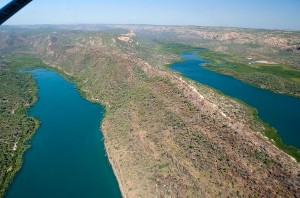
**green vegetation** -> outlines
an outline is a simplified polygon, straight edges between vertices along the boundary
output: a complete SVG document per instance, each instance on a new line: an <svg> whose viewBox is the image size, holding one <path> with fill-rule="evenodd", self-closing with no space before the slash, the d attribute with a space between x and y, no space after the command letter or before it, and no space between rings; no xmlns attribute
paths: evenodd
<svg viewBox="0 0 300 198"><path fill-rule="evenodd" d="M199 55L210 61L212 65L223 64L228 62L232 62L239 61L240 59L239 57L232 55L221 53L215 52L207 49L203 49L202 51L197 54Z"/></svg>
<svg viewBox="0 0 300 198"><path fill-rule="evenodd" d="M248 108L250 110L249 114L252 114L254 120L255 121L251 123L251 127L255 130L261 131L262 135L263 135L269 139L276 147L282 150L294 158L299 164L300 162L300 150L293 146L288 145L284 143L282 139L280 137L276 129L272 127L268 124L263 121L259 118L257 110L244 102L240 100L236 99L234 99L244 106ZM214 90L220 95L224 95L222 96L228 97L221 92L217 90ZM261 125L262 123L263 129L257 129L261 127L256 126ZM241 110L235 109L239 112ZM241 116L239 119L243 119ZM244 109L241 111L245 111Z"/></svg>
<svg viewBox="0 0 300 198"><path fill-rule="evenodd" d="M255 150L255 156L259 161L268 165L272 165L274 162L269 156L264 153L257 150Z"/></svg>
<svg viewBox="0 0 300 198"><path fill-rule="evenodd" d="M5 191L20 168L22 164L23 153L29 148L28 142L38 127L40 122L36 119L27 115L27 110L37 99L36 92L37 94L37 88L31 74L24 72L19 72L20 69L30 69L36 66L42 67L41 60L27 55L15 55L17 56L1 57L0 62L0 124L0 151L1 149L0 158L0 197L2 197Z"/></svg>
<svg viewBox="0 0 300 198"><path fill-rule="evenodd" d="M126 196L130 197L138 195L146 197L164 196L184 196L205 197L208 193L212 196L216 196L221 192L223 197L235 197L238 191L241 197L257 196L267 194L271 196L292 196L298 186L289 185L297 181L298 165L282 152L272 146L254 132L264 130L261 122L257 119L253 119L251 108L227 97L210 88L186 79L182 81L173 73L162 65L179 59L177 53L194 50L194 46L205 45L216 46L218 41L212 41L196 40L193 32L191 39L195 45L180 39L180 35L187 32L188 26L178 30L179 36L170 38L169 34L164 33L159 34L160 27L152 27L159 30L151 32L146 31L136 32L137 36L133 38L133 42L125 42L118 40L118 33L111 34L92 32L62 30L55 30L55 35L50 31L38 34L33 32L26 40L26 44L31 46L31 53L36 53L42 56L45 61L60 67L62 72L69 74L87 98L105 105L106 110L102 125L106 150ZM243 60L232 55L229 59L221 59L215 64L223 64L224 61L238 63ZM203 102L190 86L191 84L204 98ZM229 119L225 119L218 110L224 113ZM147 39L142 38L145 32ZM135 39L139 36L138 45ZM202 37L210 38L209 34Z"/></svg>
<svg viewBox="0 0 300 198"><path fill-rule="evenodd" d="M241 63L242 59L238 57L231 55L205 50L198 53L198 55L211 62L203 65L208 67L205 68L225 74L230 75L245 82L259 87L268 89L278 93L282 93L298 97L300 97L300 70L285 65L277 64L248 64Z"/></svg>
<svg viewBox="0 0 300 198"><path fill-rule="evenodd" d="M180 43L167 43L169 44L160 43L160 44L156 46L154 50L160 51L161 52L165 52L177 54L184 52L186 52L199 49L201 48L192 47L194 46L187 45Z"/></svg>
<svg viewBox="0 0 300 198"><path fill-rule="evenodd" d="M278 148L282 150L291 156L295 158L298 163L300 163L300 150L295 147L285 144L280 137L275 128L271 127L266 123L263 122L258 116L257 110L252 108L253 114L256 120L257 120L262 123L265 129L262 133L265 136Z"/></svg>
<svg viewBox="0 0 300 198"><path fill-rule="evenodd" d="M298 69L292 68L285 65L279 64L255 64L251 65L255 68L257 68L257 70L261 72L273 74L281 77L291 81L300 82L300 70Z"/></svg>
<svg viewBox="0 0 300 198"><path fill-rule="evenodd" d="M209 50L204 49L197 54L211 62L204 65L209 69L222 73L228 74L232 74L232 72L225 72L226 70L233 71L237 74L243 74L251 79L252 84L257 81L262 82L265 84L270 83L276 83L275 79L270 82L269 83L270 79L261 78L261 74L259 77L259 73L273 74L285 79L290 81L300 80L300 70L295 69L287 66L281 65L260 64L256 64L251 67L244 64L233 62L241 60L237 56L214 52ZM300 150L292 146L290 146L284 143L275 129L271 127L260 119L256 110L241 101L240 102L252 109L254 117L258 122L262 123L265 129L262 134L270 139L274 145L296 159L298 163L300 161ZM175 44L170 47L168 46L170 45L162 46L161 49L166 49L164 50L173 49L168 52L175 53L181 53L180 49L188 50L191 51L196 49L191 46L183 46ZM292 87L290 87L290 91L295 89ZM300 93L300 83L299 86L299 91L296 93ZM275 87L278 86L278 83L273 86ZM223 94L220 91L219 94ZM255 76L250 75L254 74ZM241 79L244 80L244 78Z"/></svg>

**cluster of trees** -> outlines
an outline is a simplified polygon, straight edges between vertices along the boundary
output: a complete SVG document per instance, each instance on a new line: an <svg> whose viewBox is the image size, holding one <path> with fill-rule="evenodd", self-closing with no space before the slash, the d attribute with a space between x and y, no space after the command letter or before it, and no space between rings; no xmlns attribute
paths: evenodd
<svg viewBox="0 0 300 198"><path fill-rule="evenodd" d="M31 74L26 72L19 72L20 69L23 69L21 65L16 64L16 62L21 62L20 57L10 57L10 61L0 61L5 65L0 67L0 141L0 197L2 197L5 191L12 180L12 179L21 166L22 162L22 156L27 147L26 142L30 139L38 125L38 121L34 118L27 116L27 108L36 101L36 96L37 88ZM25 56L21 58L26 62L26 57Z"/></svg>

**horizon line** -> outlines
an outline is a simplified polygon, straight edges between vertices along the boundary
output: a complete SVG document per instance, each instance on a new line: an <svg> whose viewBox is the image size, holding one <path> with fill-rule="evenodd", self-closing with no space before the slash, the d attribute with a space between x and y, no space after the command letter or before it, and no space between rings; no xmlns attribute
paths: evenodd
<svg viewBox="0 0 300 198"><path fill-rule="evenodd" d="M300 32L300 29L290 29L270 28L247 27L227 26L221 26L201 25L181 25L169 24L171 25L163 24L142 24L118 23L70 23L60 24L48 23L50 24L44 23L46 24L2 24L0 27L3 26L65 26L88 25L104 25L102 26L109 25L124 25L143 26L164 26L183 27L197 27L216 28L231 28L246 29L265 30L281 31L285 31Z"/></svg>

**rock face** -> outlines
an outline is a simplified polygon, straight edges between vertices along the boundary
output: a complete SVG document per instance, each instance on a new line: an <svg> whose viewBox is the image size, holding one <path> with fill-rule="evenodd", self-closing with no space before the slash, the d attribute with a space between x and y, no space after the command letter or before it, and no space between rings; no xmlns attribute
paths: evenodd
<svg viewBox="0 0 300 198"><path fill-rule="evenodd" d="M42 34L33 33L25 42L31 52L43 58L44 62L60 69L64 72L72 75L78 82L81 89L87 93L87 97L99 101L106 106L106 115L102 124L106 148L111 163L119 181L124 197L252 197L299 197L300 177L300 168L297 162L275 147L265 138L261 134L264 129L263 125L253 117L251 109L232 99L228 98L205 86L183 79L163 66L176 58L172 55L156 51L144 43L137 45L133 42L118 41L119 33L114 34L101 32L87 33L69 31L63 30L56 33L46 32ZM229 33L224 35L203 32L202 36L208 38L229 40L237 37L241 40L247 38L239 33ZM148 26L143 27L127 26L135 32L140 28L144 31L174 31L174 27L151 27L147 30ZM189 29L179 28L175 33L183 36L190 36ZM201 33L193 32L197 36Z"/></svg>

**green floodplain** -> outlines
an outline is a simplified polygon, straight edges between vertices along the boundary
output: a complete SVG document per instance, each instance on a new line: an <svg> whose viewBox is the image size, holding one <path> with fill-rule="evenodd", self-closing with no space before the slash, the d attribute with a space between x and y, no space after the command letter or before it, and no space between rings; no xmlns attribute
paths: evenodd
<svg viewBox="0 0 300 198"><path fill-rule="evenodd" d="M202 50L197 54L209 61L209 63L205 63L201 66L205 66L209 69L214 71L232 76L247 83L279 93L285 94L293 96L298 97L300 96L300 70L286 65L280 64L259 63L248 60L248 64L244 63L247 58L245 57L241 58L233 55L215 52L205 49L207 50Z"/></svg>

